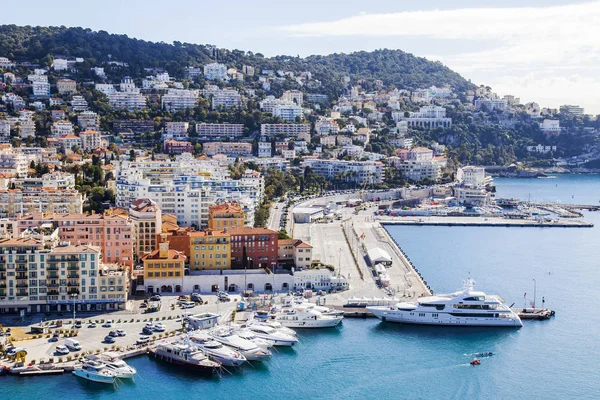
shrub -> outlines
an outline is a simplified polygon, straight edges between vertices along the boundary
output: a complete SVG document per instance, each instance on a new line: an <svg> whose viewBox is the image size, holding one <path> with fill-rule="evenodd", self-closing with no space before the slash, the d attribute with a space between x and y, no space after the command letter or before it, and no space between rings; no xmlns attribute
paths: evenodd
<svg viewBox="0 0 600 400"><path fill-rule="evenodd" d="M164 316L163 315L162 320L165 320L166 318L166 316Z"/></svg>
<svg viewBox="0 0 600 400"><path fill-rule="evenodd" d="M117 323L121 323L121 319L120 318L117 322Z"/></svg>
<svg viewBox="0 0 600 400"><path fill-rule="evenodd" d="M100 349L96 349L95 353L98 354L100 354Z"/></svg>
<svg viewBox="0 0 600 400"><path fill-rule="evenodd" d="M104 350L105 352L108 351L108 347L104 347Z"/></svg>
<svg viewBox="0 0 600 400"><path fill-rule="evenodd" d="M63 362L63 358L61 357L58 358L58 363L62 363Z"/></svg>
<svg viewBox="0 0 600 400"><path fill-rule="evenodd" d="M72 356L68 355L70 356L66 356L68 357L66 358L69 363L72 359Z"/></svg>
<svg viewBox="0 0 600 400"><path fill-rule="evenodd" d="M40 364L43 364L45 362L45 358L40 358Z"/></svg>
<svg viewBox="0 0 600 400"><path fill-rule="evenodd" d="M73 357L75 358L73 359L79 359L80 355L79 353L75 353Z"/></svg>
<svg viewBox="0 0 600 400"><path fill-rule="evenodd" d="M35 365L36 361L37 360L33 359L29 362L33 365Z"/></svg>

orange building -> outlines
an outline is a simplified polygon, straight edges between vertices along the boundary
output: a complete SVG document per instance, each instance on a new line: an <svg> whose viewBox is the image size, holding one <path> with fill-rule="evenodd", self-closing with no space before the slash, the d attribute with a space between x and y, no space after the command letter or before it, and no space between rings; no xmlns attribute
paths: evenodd
<svg viewBox="0 0 600 400"><path fill-rule="evenodd" d="M219 230L244 227L245 219L245 213L239 204L231 203L224 203L220 204L214 205L209 208L209 218L208 225L210 229Z"/></svg>

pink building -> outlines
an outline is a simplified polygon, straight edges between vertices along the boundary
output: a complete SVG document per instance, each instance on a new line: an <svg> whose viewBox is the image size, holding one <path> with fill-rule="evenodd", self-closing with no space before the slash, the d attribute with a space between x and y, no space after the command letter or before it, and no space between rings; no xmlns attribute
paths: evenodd
<svg viewBox="0 0 600 400"><path fill-rule="evenodd" d="M109 210L103 214L33 214L22 216L17 219L17 236L29 228L46 226L53 229L58 228L60 240L69 242L73 245L89 245L102 247L103 263L116 263L126 265L130 267L133 265L133 225L126 213L120 213Z"/></svg>

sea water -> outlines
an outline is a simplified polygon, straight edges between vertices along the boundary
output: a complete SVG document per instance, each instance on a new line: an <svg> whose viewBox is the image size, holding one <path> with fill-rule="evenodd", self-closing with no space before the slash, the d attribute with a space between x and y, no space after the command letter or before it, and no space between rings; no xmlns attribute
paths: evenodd
<svg viewBox="0 0 600 400"><path fill-rule="evenodd" d="M169 399L429 399L543 399L600 398L600 373L597 366L600 355L600 301L598 295L600 284L600 213L585 213L585 218L597 225L593 228L445 227L389 227L390 232L408 254L435 292L450 292L458 289L469 273L482 291L500 295L510 304L520 306L533 302L534 278L536 285L536 303L556 310L556 316L550 321L526 321L521 329L405 326L383 323L375 319L346 319L340 328L314 331L300 331L300 343L293 348L278 348L270 362L245 367L219 378L205 379L143 356L127 361L139 371L134 383L125 381L114 387L87 382L69 375L40 377L0 377L0 399ZM532 199L591 203L600 197L600 178L595 176L560 176L555 179L497 179L498 197L524 197L531 193ZM476 352L492 351L496 355L482 360L480 367L468 365Z"/></svg>

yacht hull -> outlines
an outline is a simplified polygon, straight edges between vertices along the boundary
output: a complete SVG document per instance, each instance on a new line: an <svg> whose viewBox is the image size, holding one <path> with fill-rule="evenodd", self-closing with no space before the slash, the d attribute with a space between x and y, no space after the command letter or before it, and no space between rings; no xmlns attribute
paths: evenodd
<svg viewBox="0 0 600 400"><path fill-rule="evenodd" d="M211 375L217 372L217 368L213 365L194 364L188 363L166 356L156 352L152 353L153 358L161 362L167 363L183 367L189 370L199 372L199 373Z"/></svg>
<svg viewBox="0 0 600 400"><path fill-rule="evenodd" d="M388 307L366 307L370 312L382 321L407 324L424 325L459 326L503 327L522 327L522 323L518 316L514 317L469 317L453 316L439 312L439 317L435 318L426 316L418 316L419 312L413 312L412 317L409 312L396 310L392 310Z"/></svg>
<svg viewBox="0 0 600 400"><path fill-rule="evenodd" d="M87 371L79 370L75 370L71 373L74 375L87 380L100 383L104 383L113 384L115 381L115 376L95 374Z"/></svg>
<svg viewBox="0 0 600 400"><path fill-rule="evenodd" d="M330 328L338 326L341 322L343 318L333 318L329 319L305 320L294 321L296 320L276 320L279 322L285 327L290 328Z"/></svg>

